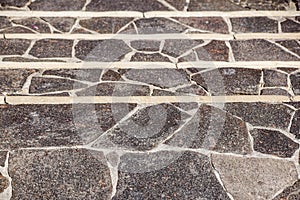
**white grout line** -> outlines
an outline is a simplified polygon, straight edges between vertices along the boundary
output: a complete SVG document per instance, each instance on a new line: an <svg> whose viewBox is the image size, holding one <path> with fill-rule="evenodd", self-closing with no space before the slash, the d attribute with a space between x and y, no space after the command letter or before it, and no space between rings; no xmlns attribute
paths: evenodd
<svg viewBox="0 0 300 200"><path fill-rule="evenodd" d="M238 95L234 96L123 96L94 96L72 97L68 96L64 97L60 96L6 96L6 103L11 104L66 104L89 103L93 104L98 103L127 103L150 104L168 103L183 102L189 102L212 103L224 103L231 102L229 103L246 102L262 102L275 103L290 102L289 97L272 95L267 96L251 95ZM297 96L299 100L300 96Z"/></svg>
<svg viewBox="0 0 300 200"><path fill-rule="evenodd" d="M0 96L0 104L5 104L5 97L4 96Z"/></svg>
<svg viewBox="0 0 300 200"><path fill-rule="evenodd" d="M170 69L176 69L176 65L174 63L166 62L84 62L78 63L46 62L0 62L0 69L163 69L161 68ZM229 62L207 61L197 61L193 62L186 62L178 63L177 66L178 69L193 68L201 68L205 69L210 68L239 68L262 69L287 68L296 68L300 69L300 61L249 61Z"/></svg>

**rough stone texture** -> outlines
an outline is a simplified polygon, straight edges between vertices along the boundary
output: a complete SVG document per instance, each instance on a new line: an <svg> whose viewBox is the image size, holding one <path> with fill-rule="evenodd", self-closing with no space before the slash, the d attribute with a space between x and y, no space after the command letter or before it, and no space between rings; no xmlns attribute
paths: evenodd
<svg viewBox="0 0 300 200"><path fill-rule="evenodd" d="M132 56L130 61L135 62L171 62L168 58L158 53L148 54L140 53L136 53Z"/></svg>
<svg viewBox="0 0 300 200"><path fill-rule="evenodd" d="M121 76L118 72L112 70L108 70L104 73L103 74L101 78L101 80L106 81L121 81L123 80Z"/></svg>
<svg viewBox="0 0 300 200"><path fill-rule="evenodd" d="M37 71L38 70L30 69L17 69L3 70L4 69L0 70L0 93L7 93L9 94L21 91L24 84L29 75L30 75Z"/></svg>
<svg viewBox="0 0 300 200"><path fill-rule="evenodd" d="M0 16L0 29L2 29L7 28L12 26L12 25L8 18L3 16Z"/></svg>
<svg viewBox="0 0 300 200"><path fill-rule="evenodd" d="M255 126L260 126L272 128L276 128L284 130L287 130L290 122L293 111L292 109L282 104L278 104L264 103L256 102L258 103L226 103L225 108L225 110L232 114L241 118L246 122L247 122Z"/></svg>
<svg viewBox="0 0 300 200"><path fill-rule="evenodd" d="M290 128L290 132L295 135L296 138L299 139L300 139L300 110L297 110L295 113L294 117L293 115L292 123Z"/></svg>
<svg viewBox="0 0 300 200"><path fill-rule="evenodd" d="M181 95L187 94L190 95L207 96L208 94L206 90L200 86L198 85L192 84L192 85L177 89L177 90L175 91Z"/></svg>
<svg viewBox="0 0 300 200"><path fill-rule="evenodd" d="M38 18L24 18L26 19L22 19L12 20L13 23L22 25L27 27L31 29L40 33L51 33L50 28L45 22Z"/></svg>
<svg viewBox="0 0 300 200"><path fill-rule="evenodd" d="M281 22L281 27L283 32L293 32L298 33L300 30L300 23L298 22L296 22L288 19L283 22Z"/></svg>
<svg viewBox="0 0 300 200"><path fill-rule="evenodd" d="M0 173L0 193L1 193L6 189L8 188L9 184L9 180Z"/></svg>
<svg viewBox="0 0 300 200"><path fill-rule="evenodd" d="M127 53L131 52L131 49L121 40L109 39L107 40L85 40L79 41L77 45L75 47L75 56L80 59L86 61L92 61L107 62L120 61Z"/></svg>
<svg viewBox="0 0 300 200"><path fill-rule="evenodd" d="M203 87L213 95L222 95L227 94L225 95L242 94L259 94L259 87L261 76L261 70L251 69L229 68L222 68L220 69L216 69L196 74L192 76L192 80L196 82L199 85Z"/></svg>
<svg viewBox="0 0 300 200"><path fill-rule="evenodd" d="M186 39L184 40L166 40L163 47L162 52L163 53L176 58L180 56L186 52L199 45L203 43L205 41L201 40L190 40Z"/></svg>
<svg viewBox="0 0 300 200"><path fill-rule="evenodd" d="M230 43L232 47L234 57L236 61L297 61L300 59L290 54L274 44L262 39L252 39L250 40L240 40L230 41ZM273 52L271 53L268 52Z"/></svg>
<svg viewBox="0 0 300 200"><path fill-rule="evenodd" d="M165 18L161 18L155 17L157 18L149 18L139 19L135 21L135 23L138 29L139 34L150 34L169 33L180 33L184 32L188 28L178 23L177 23Z"/></svg>
<svg viewBox="0 0 300 200"><path fill-rule="evenodd" d="M300 95L300 73L294 73L296 74L292 74L290 77L291 82L293 91L294 91L295 95Z"/></svg>
<svg viewBox="0 0 300 200"><path fill-rule="evenodd" d="M3 7L7 7L11 6L18 7L24 7L28 2L28 0L1 0L0 5Z"/></svg>
<svg viewBox="0 0 300 200"><path fill-rule="evenodd" d="M149 96L150 94L150 88L147 86L143 85L131 84L119 82L120 83L101 83L95 86L90 87L86 89L80 91L76 93L79 96L129 96Z"/></svg>
<svg viewBox="0 0 300 200"><path fill-rule="evenodd" d="M167 2L177 9L177 10L182 11L183 11L184 7L186 3L186 1L184 0L164 0Z"/></svg>
<svg viewBox="0 0 300 200"><path fill-rule="evenodd" d="M144 70L138 69L131 69L122 76L124 76L129 79L135 81L146 83L163 88L167 88L174 87L190 83L187 75L183 70L171 69L142 69Z"/></svg>
<svg viewBox="0 0 300 200"><path fill-rule="evenodd" d="M294 52L294 53L299 55L300 57L300 45L299 41L295 40L281 40L283 41L278 41L276 42L286 48L292 52Z"/></svg>
<svg viewBox="0 0 300 200"><path fill-rule="evenodd" d="M250 153L251 151L247 128L245 122L219 109L209 106L205 105L201 105L198 111L188 123L170 139L165 143L172 146L186 147L189 148L203 148L215 151L221 152L245 154Z"/></svg>
<svg viewBox="0 0 300 200"><path fill-rule="evenodd" d="M278 31L278 25L277 21L274 20L266 17L244 17L240 18L232 18L230 19L232 26L232 31L238 33L249 33L258 32L277 33Z"/></svg>
<svg viewBox="0 0 300 200"><path fill-rule="evenodd" d="M183 113L175 107L171 105L167 104L159 104L157 105L149 106L140 110L136 112L126 120L122 122L96 141L93 145L94 148L99 148L103 147L112 148L126 148L136 150L149 150L157 146L161 141L165 139L181 126L185 122L183 121L186 117L186 114Z"/></svg>
<svg viewBox="0 0 300 200"><path fill-rule="evenodd" d="M287 90L280 88L271 88L273 89L267 88L269 89L262 89L261 91L261 95L277 95L286 96L290 96L289 92Z"/></svg>
<svg viewBox="0 0 300 200"><path fill-rule="evenodd" d="M254 129L251 133L252 136L254 140L254 150L265 154L269 154L284 158L287 157L292 157L295 151L299 148L299 144L296 143L279 131L268 130L264 129Z"/></svg>
<svg viewBox="0 0 300 200"><path fill-rule="evenodd" d="M289 1L283 0L239 0L241 1L230 0L235 2L238 4L247 9L260 10L288 10L289 6Z"/></svg>
<svg viewBox="0 0 300 200"><path fill-rule="evenodd" d="M208 157L200 154L189 152L183 152L182 154L174 152L166 152L162 151L157 153L133 154L126 154L121 157L121 162L119 168L119 179L116 194L113 199L164 199L215 199L230 200L215 176L210 161ZM145 187L141 187L142 184Z"/></svg>
<svg viewBox="0 0 300 200"><path fill-rule="evenodd" d="M244 8L240 6L239 6L232 2L228 0L222 0L224 1L216 0L204 0L200 1L196 0L190 0L188 11L227 11L235 11L244 10Z"/></svg>
<svg viewBox="0 0 300 200"><path fill-rule="evenodd" d="M88 86L87 84L82 83L66 79L56 78L49 78L37 77L33 77L30 85L29 92L30 93L44 93L53 92L68 91L70 90L84 88Z"/></svg>
<svg viewBox="0 0 300 200"><path fill-rule="evenodd" d="M58 39L44 39L36 41L34 45L30 51L29 54L34 56L38 58L42 58L61 57L71 57L73 41L72 40Z"/></svg>
<svg viewBox="0 0 300 200"><path fill-rule="evenodd" d="M160 43L160 41L152 40L134 40L136 41L131 41L130 43L131 47L132 47L140 51L159 51L161 41Z"/></svg>
<svg viewBox="0 0 300 200"><path fill-rule="evenodd" d="M235 199L251 200L256 199L269 199L273 196L279 191L283 188L288 186L294 183L297 179L297 172L293 162L286 161L277 159L263 158L247 157L239 157L228 155L220 155L212 154L212 162L215 168L219 173L223 183L225 187L228 191L233 197Z"/></svg>
<svg viewBox="0 0 300 200"><path fill-rule="evenodd" d="M55 28L60 31L65 32L69 32L74 24L76 19L75 18L65 17L43 17L42 19L46 21L52 25Z"/></svg>
<svg viewBox="0 0 300 200"><path fill-rule="evenodd" d="M200 29L202 31L216 33L220 33L227 34L228 32L228 27L226 23L222 18L218 17L184 17L180 18L173 18L184 24L196 29Z"/></svg>
<svg viewBox="0 0 300 200"><path fill-rule="evenodd" d="M72 199L76 200L83 199L96 199L100 197L103 199L109 199L112 191L112 186L109 169L106 164L104 156L102 152L96 152L83 149L63 149L59 150L21 150L12 153L9 162L9 173L12 178L12 199L24 199L24 194L26 194L25 199L32 199L36 200L41 199Z"/></svg>
<svg viewBox="0 0 300 200"><path fill-rule="evenodd" d="M270 70L263 70L263 73L264 87L280 87L280 86L284 87L288 87L287 80L287 74L282 73L278 71Z"/></svg>
<svg viewBox="0 0 300 200"><path fill-rule="evenodd" d="M98 82L99 81L102 70L98 69L62 69L58 70L45 70L47 71L43 72L43 75L47 75L63 77L68 78L85 81L96 82Z"/></svg>
<svg viewBox="0 0 300 200"><path fill-rule="evenodd" d="M0 33L8 33L6 34L10 33L12 34L17 33L33 33L35 32L31 29L19 26L16 26L12 27L6 28L0 31Z"/></svg>
<svg viewBox="0 0 300 200"><path fill-rule="evenodd" d="M55 59L34 59L23 57L4 57L2 60L2 61L7 62L64 62L66 61Z"/></svg>
<svg viewBox="0 0 300 200"><path fill-rule="evenodd" d="M224 41L212 40L210 43L202 47L200 47L195 50L199 59L199 60L210 61L228 61L229 54L229 50Z"/></svg>
<svg viewBox="0 0 300 200"><path fill-rule="evenodd" d="M69 11L76 10L81 10L83 7L86 1L84 0L79 0L73 1L75 0L53 0L49 1L41 0L37 0L33 2L28 7L32 10L52 11L66 11L71 10Z"/></svg>
<svg viewBox="0 0 300 200"><path fill-rule="evenodd" d="M131 21L134 19L132 18L123 18L103 17L101 18L93 18L84 20L80 20L79 24L83 27L96 32L104 34L107 33L116 33L123 27Z"/></svg>
<svg viewBox="0 0 300 200"><path fill-rule="evenodd" d="M0 151L0 167L4 167L5 165L5 163L7 155L7 151Z"/></svg>
<svg viewBox="0 0 300 200"><path fill-rule="evenodd" d="M299 191L300 185L300 180L297 181L292 185L284 189L284 191L283 191L272 200L295 200L300 199L300 195Z"/></svg>
<svg viewBox="0 0 300 200"><path fill-rule="evenodd" d="M124 0L115 1L113 0L92 0L87 6L87 11L137 11L145 12L148 11L154 11L165 10L165 11L169 10L169 9L162 5L162 4L155 0L130 0L132 1Z"/></svg>
<svg viewBox="0 0 300 200"><path fill-rule="evenodd" d="M17 39L0 39L0 55L21 55L25 53L25 52L28 48L30 44L30 42L29 40Z"/></svg>

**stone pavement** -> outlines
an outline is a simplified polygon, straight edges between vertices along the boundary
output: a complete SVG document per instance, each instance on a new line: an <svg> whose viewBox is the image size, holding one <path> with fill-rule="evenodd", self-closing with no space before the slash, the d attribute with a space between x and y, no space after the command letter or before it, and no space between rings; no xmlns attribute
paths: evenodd
<svg viewBox="0 0 300 200"><path fill-rule="evenodd" d="M0 0L0 194L0 200L80 199L113 200L126 199L137 200L141 199L250 200L300 200L300 167L299 163L300 123L300 3L294 0L143 0Z"/></svg>

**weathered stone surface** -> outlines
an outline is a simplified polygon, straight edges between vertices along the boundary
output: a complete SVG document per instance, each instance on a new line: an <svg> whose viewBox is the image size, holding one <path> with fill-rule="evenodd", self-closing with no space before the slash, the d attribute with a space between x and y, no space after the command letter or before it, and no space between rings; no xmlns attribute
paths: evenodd
<svg viewBox="0 0 300 200"><path fill-rule="evenodd" d="M176 90L176 92L182 95L185 94L192 95L203 96L207 96L208 94L208 93L205 89L198 85L194 84L192 84L192 85L180 88Z"/></svg>
<svg viewBox="0 0 300 200"><path fill-rule="evenodd" d="M23 57L4 57L2 60L2 61L7 62L64 62L66 61L55 59L34 59Z"/></svg>
<svg viewBox="0 0 300 200"><path fill-rule="evenodd" d="M212 166L208 157L200 154L189 152L182 152L184 153L162 151L157 153L133 154L126 154L121 157L121 162L119 166L119 177L116 194L113 199L164 199L220 199L229 200L229 198L217 179L214 174ZM145 187L141 187L142 184Z"/></svg>
<svg viewBox="0 0 300 200"><path fill-rule="evenodd" d="M79 41L77 45L75 47L75 56L80 59L86 61L92 61L107 62L120 61L127 53L131 52L131 49L121 40L109 39L107 40L83 40Z"/></svg>
<svg viewBox="0 0 300 200"><path fill-rule="evenodd" d="M290 77L291 82L293 91L294 91L295 95L300 95L300 73L298 72L299 73L292 74Z"/></svg>
<svg viewBox="0 0 300 200"><path fill-rule="evenodd" d="M13 23L22 25L27 27L31 29L40 33L51 33L50 28L45 22L38 18L36 18L32 17L34 18L30 18L20 19L12 20Z"/></svg>
<svg viewBox="0 0 300 200"><path fill-rule="evenodd" d="M168 57L166 57L158 53L148 54L142 53L138 53L138 52L136 53L132 56L130 61L135 62L171 62Z"/></svg>
<svg viewBox="0 0 300 200"><path fill-rule="evenodd" d="M235 199L251 200L256 199L270 199L279 191L283 188L288 186L294 183L297 179L297 172L293 162L291 162L279 159L262 158L248 157L240 157L228 155L222 155L212 154L212 162L215 168L219 173L222 181L225 187L228 191L233 197Z"/></svg>
<svg viewBox="0 0 300 200"><path fill-rule="evenodd" d="M288 19L283 22L281 22L281 27L283 32L293 32L298 33L300 30L300 23L295 21L293 21L289 19Z"/></svg>
<svg viewBox="0 0 300 200"><path fill-rule="evenodd" d="M168 8L167 8L156 0L129 0L131 1L125 0L121 0L117 1L111 0L92 0L87 6L87 11L139 11L144 12L148 11L169 10Z"/></svg>
<svg viewBox="0 0 300 200"><path fill-rule="evenodd" d="M278 22L272 19L265 17L242 17L240 18L232 18L230 19L232 26L232 31L238 33L247 33L258 32L277 33L278 31Z"/></svg>
<svg viewBox="0 0 300 200"><path fill-rule="evenodd" d="M9 94L21 91L24 84L29 75L30 75L37 71L38 70L31 69L25 70L27 69L12 69L8 70L0 70L0 93L7 93Z"/></svg>
<svg viewBox="0 0 300 200"><path fill-rule="evenodd" d="M76 19L75 18L67 17L43 17L42 19L46 21L52 25L55 28L60 31L65 32L69 32L74 24Z"/></svg>
<svg viewBox="0 0 300 200"><path fill-rule="evenodd" d="M184 32L188 28L180 24L170 20L166 18L161 18L155 17L157 18L145 18L136 20L135 23L138 29L139 34L150 34L169 33L180 33Z"/></svg>
<svg viewBox="0 0 300 200"><path fill-rule="evenodd" d="M9 180L0 173L0 193L1 193L6 189L8 188L9 184Z"/></svg>
<svg viewBox="0 0 300 200"><path fill-rule="evenodd" d="M234 57L236 61L297 61L300 59L285 51L279 47L274 44L262 39L252 39L250 40L240 40L230 41L230 43L232 47ZM271 52L273 53L268 53Z"/></svg>
<svg viewBox="0 0 300 200"><path fill-rule="evenodd" d="M222 33L224 34L228 33L228 27L226 23L222 18L218 17L183 17L181 18L175 18L175 19L184 24L196 29L198 29L202 31L216 33Z"/></svg>
<svg viewBox="0 0 300 200"><path fill-rule="evenodd" d="M0 55L20 55L24 54L27 49L29 48L30 42L29 40L19 39L0 39Z"/></svg>
<svg viewBox="0 0 300 200"><path fill-rule="evenodd" d="M88 85L83 83L74 81L72 80L57 78L49 78L37 77L33 77L30 84L29 93L42 93L55 92L66 91L83 88L87 87Z"/></svg>
<svg viewBox="0 0 300 200"><path fill-rule="evenodd" d="M231 0L245 8L249 9L258 10L288 10L289 6L289 2L284 0L243 0L237 1Z"/></svg>
<svg viewBox="0 0 300 200"><path fill-rule="evenodd" d="M99 81L102 70L98 69L61 69L59 70L47 70L42 74L45 75L58 76L68 78L84 81L97 82Z"/></svg>
<svg viewBox="0 0 300 200"><path fill-rule="evenodd" d="M278 71L272 70L263 70L263 73L264 87L280 87L280 86L284 87L288 87L287 80L287 74L282 73Z"/></svg>
<svg viewBox="0 0 300 200"><path fill-rule="evenodd" d="M299 55L300 57L300 45L299 41L295 40L282 40L280 41L275 41L279 44L291 51Z"/></svg>
<svg viewBox="0 0 300 200"><path fill-rule="evenodd" d="M218 1L220 0L204 0L200 1L196 0L191 0L189 4L188 11L234 11L243 10L244 8L240 6L239 6L232 2L228 0Z"/></svg>
<svg viewBox="0 0 300 200"><path fill-rule="evenodd" d="M47 1L41 0L37 0L33 2L28 6L32 10L52 11L64 11L81 10L83 7L86 1L84 0L75 0L77 1L71 0L55 0Z"/></svg>
<svg viewBox="0 0 300 200"><path fill-rule="evenodd" d="M101 80L106 81L121 81L123 80L120 74L116 71L110 70L108 70L104 73L103 74L101 78Z"/></svg>
<svg viewBox="0 0 300 200"><path fill-rule="evenodd" d="M208 71L201 72L192 76L192 80L198 84L203 87L213 95L236 94L259 94L259 87L261 76L261 70L251 69L229 68L223 68L219 69L215 69Z"/></svg>
<svg viewBox="0 0 300 200"><path fill-rule="evenodd" d="M192 49L196 46L201 44L205 41L201 40L190 40L187 39L183 40L166 40L163 47L162 52L163 53L176 58L180 56L186 52Z"/></svg>
<svg viewBox="0 0 300 200"><path fill-rule="evenodd" d="M127 18L107 17L103 17L101 18L93 18L84 20L80 20L79 24L83 27L96 32L101 33L116 33L123 27L131 21L134 19L132 18Z"/></svg>
<svg viewBox="0 0 300 200"><path fill-rule="evenodd" d="M292 123L290 128L290 132L295 135L296 138L299 139L300 139L300 110L297 110L295 113L294 117L293 115Z"/></svg>
<svg viewBox="0 0 300 200"><path fill-rule="evenodd" d="M229 54L229 50L224 41L212 40L210 43L202 47L200 47L195 50L199 59L199 60L210 61L228 61Z"/></svg>
<svg viewBox="0 0 300 200"><path fill-rule="evenodd" d="M22 150L12 153L9 162L9 173L12 178L12 199L24 199L24 194L26 194L26 199L72 199L76 200L83 199L96 199L100 197L103 199L109 199L112 191L112 184L109 169L106 164L104 156L102 152L96 152L83 149L63 149L59 150Z"/></svg>
<svg viewBox="0 0 300 200"><path fill-rule="evenodd" d="M188 77L188 75L183 71L185 70L178 69L180 70L174 69L146 69L140 70L142 69L132 69L127 72L123 75L127 78L134 81L138 81L144 83L146 83L163 88L168 88L186 84L190 83Z"/></svg>
<svg viewBox="0 0 300 200"><path fill-rule="evenodd" d="M283 190L285 191L283 191L272 200L295 200L300 199L300 195L299 191L300 185L300 180L296 181L292 186L292 184L288 187Z"/></svg>
<svg viewBox="0 0 300 200"><path fill-rule="evenodd" d="M157 89L153 89L153 91L151 95L152 96L174 96L178 93L176 93L170 91Z"/></svg>
<svg viewBox="0 0 300 200"><path fill-rule="evenodd" d="M36 41L34 45L30 51L29 54L34 56L38 58L42 58L61 57L71 57L73 41L72 40L58 39L44 39Z"/></svg>
<svg viewBox="0 0 300 200"><path fill-rule="evenodd" d="M0 167L4 167L5 165L5 163L7 155L7 151L0 151Z"/></svg>
<svg viewBox="0 0 300 200"><path fill-rule="evenodd" d="M286 96L290 96L289 92L287 90L280 88L270 88L266 89L262 89L261 91L261 95L277 95Z"/></svg>
<svg viewBox="0 0 300 200"><path fill-rule="evenodd" d="M151 40L135 40L130 42L131 47L132 47L140 51L159 51L161 41Z"/></svg>
<svg viewBox="0 0 300 200"><path fill-rule="evenodd" d="M28 0L1 0L0 5L3 7L7 7L11 6L16 7L23 7L30 1Z"/></svg>
<svg viewBox="0 0 300 200"><path fill-rule="evenodd" d="M6 34L10 33L12 34L21 33L36 33L31 29L19 26L16 26L12 27L6 28L0 31L0 33L8 33Z"/></svg>
<svg viewBox="0 0 300 200"><path fill-rule="evenodd" d="M165 143L172 146L192 148L203 148L215 151L222 152L233 153L246 154L251 152L250 144L250 140L248 134L247 128L245 122L219 109L206 105L201 105L198 111L188 123L170 139Z"/></svg>
<svg viewBox="0 0 300 200"><path fill-rule="evenodd" d="M183 11L184 7L186 3L186 1L184 0L164 0L167 2L177 9L177 10L182 11Z"/></svg>
<svg viewBox="0 0 300 200"><path fill-rule="evenodd" d="M295 151L299 148L299 144L296 143L279 131L276 131L264 129L255 129L250 132L254 140L254 150L265 154L269 154L284 158L287 157L292 157Z"/></svg>
<svg viewBox="0 0 300 200"><path fill-rule="evenodd" d="M150 94L150 89L148 86L142 85L133 84L118 82L120 83L101 83L95 86L90 87L86 89L80 91L76 93L79 96L149 96Z"/></svg>
<svg viewBox="0 0 300 200"><path fill-rule="evenodd" d="M0 29L2 29L7 28L12 26L12 25L8 18L3 16L0 16Z"/></svg>
<svg viewBox="0 0 300 200"><path fill-rule="evenodd" d="M278 104L264 103L256 102L258 103L226 103L225 106L225 110L232 114L241 118L246 122L248 122L253 125L256 126L261 126L265 127L276 128L284 130L288 129L291 118L293 111L292 109L282 104Z"/></svg>

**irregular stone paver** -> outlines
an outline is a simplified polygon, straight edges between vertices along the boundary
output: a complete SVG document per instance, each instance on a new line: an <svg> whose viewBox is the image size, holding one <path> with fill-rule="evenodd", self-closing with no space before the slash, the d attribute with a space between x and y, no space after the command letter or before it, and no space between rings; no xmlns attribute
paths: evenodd
<svg viewBox="0 0 300 200"><path fill-rule="evenodd" d="M104 73L103 74L101 78L101 80L106 81L119 81L123 80L121 76L118 72L112 70L108 70Z"/></svg>
<svg viewBox="0 0 300 200"><path fill-rule="evenodd" d="M236 33L245 33L262 32L277 33L278 31L278 22L269 18L265 17L245 17L243 18L231 18L230 20L232 24L232 31Z"/></svg>
<svg viewBox="0 0 300 200"><path fill-rule="evenodd" d="M277 95L286 96L290 96L290 95L288 91L280 88L274 88L270 89L271 88L267 89L262 89L261 91L261 95Z"/></svg>
<svg viewBox="0 0 300 200"><path fill-rule="evenodd" d="M0 39L0 55L20 55L24 54L27 49L29 48L30 42L29 40L19 39Z"/></svg>
<svg viewBox="0 0 300 200"><path fill-rule="evenodd" d="M285 48L286 48L292 52L300 56L300 45L299 41L295 40L280 40L276 42L281 45Z"/></svg>
<svg viewBox="0 0 300 200"><path fill-rule="evenodd" d="M119 179L116 194L113 199L115 200L120 199L222 199L227 200L229 198L214 174L212 166L208 157L203 155L191 152L184 152L180 153L172 152L160 152L156 153L134 154L126 154L121 157L121 161L119 167Z"/></svg>
<svg viewBox="0 0 300 200"><path fill-rule="evenodd" d="M139 53L135 53L131 58L132 59L129 61L135 62L170 62L169 58L166 57L158 53L150 54Z"/></svg>
<svg viewBox="0 0 300 200"><path fill-rule="evenodd" d="M29 0L1 0L1 6L6 7L10 6L19 7L24 7L26 4L27 2L28 4Z"/></svg>
<svg viewBox="0 0 300 200"><path fill-rule="evenodd" d="M160 41L152 40L135 40L130 42L131 46L132 47L140 51L159 51L161 41L160 43Z"/></svg>
<svg viewBox="0 0 300 200"><path fill-rule="evenodd" d="M62 17L64 18L60 17L61 18L55 17L43 17L42 19L48 22L49 23L55 28L60 31L65 32L69 32L74 24L76 19L75 18L67 17Z"/></svg>
<svg viewBox="0 0 300 200"><path fill-rule="evenodd" d="M245 122L229 114L228 114L221 110L210 106L205 105L201 105L198 111L188 123L179 131L171 138L165 143L172 146L195 148L203 148L215 151L222 152L246 154L251 152L250 141L247 128Z"/></svg>
<svg viewBox="0 0 300 200"><path fill-rule="evenodd" d="M254 130L250 132L254 140L254 150L265 154L269 154L274 155L280 157L292 157L295 151L299 148L299 144L296 143L279 131L275 131L263 129L254 129Z"/></svg>
<svg viewBox="0 0 300 200"><path fill-rule="evenodd" d="M189 4L188 11L216 11L214 10L223 11L235 11L244 10L244 8L240 6L237 5L229 0L220 1L218 0L205 0L201 1L195 0L191 0Z"/></svg>
<svg viewBox="0 0 300 200"><path fill-rule="evenodd" d="M212 40L210 43L202 47L200 47L195 50L197 54L199 60L210 61L228 61L229 54L228 56L229 50L224 41L222 41Z"/></svg>
<svg viewBox="0 0 300 200"><path fill-rule="evenodd" d="M28 7L32 10L52 11L76 10L81 10L83 7L86 1L84 0L75 0L77 1L69 0L59 0L47 1L41 0L37 0L33 2Z"/></svg>
<svg viewBox="0 0 300 200"><path fill-rule="evenodd" d="M187 40L166 40L164 44L164 46L162 50L162 53L169 55L176 58L177 57L178 57L189 50L193 49L192 48L201 44L205 41L201 40L189 40L185 39Z"/></svg>
<svg viewBox="0 0 300 200"><path fill-rule="evenodd" d="M5 163L7 155L7 151L0 151L0 167L4 167L5 165Z"/></svg>
<svg viewBox="0 0 300 200"><path fill-rule="evenodd" d="M6 189L8 188L9 184L9 180L0 173L0 194Z"/></svg>
<svg viewBox="0 0 300 200"><path fill-rule="evenodd" d="M36 18L26 18L24 19L12 20L13 23L22 25L27 27L31 29L40 33L51 33L50 28L47 23L46 23L40 19Z"/></svg>
<svg viewBox="0 0 300 200"><path fill-rule="evenodd" d="M226 103L224 108L228 112L243 119L244 121L249 123L255 126L261 126L265 127L276 128L284 130L288 129L292 114L293 114L293 110L285 105L280 104L262 103L258 102L256 103Z"/></svg>
<svg viewBox="0 0 300 200"><path fill-rule="evenodd" d="M264 158L246 157L240 157L228 155L222 155L212 154L212 163L215 168L219 173L223 183L228 192L232 195L234 199L252 200L255 199L271 199L276 193L282 189L294 183L297 179L297 172L294 163L292 162L279 159Z"/></svg>
<svg viewBox="0 0 300 200"><path fill-rule="evenodd" d="M300 198L299 187L300 189L300 182L299 180L292 185L286 188L285 189L283 192L276 196L273 200L295 200Z"/></svg>
<svg viewBox="0 0 300 200"><path fill-rule="evenodd" d="M263 73L264 87L277 87L281 86L284 87L288 87L287 80L287 74L282 73L277 71L271 70L263 70Z"/></svg>
<svg viewBox="0 0 300 200"><path fill-rule="evenodd" d="M12 153L9 160L9 173L12 179L12 199L24 199L24 194L26 194L26 199L77 199L96 199L100 197L103 199L107 199L111 196L112 188L111 177L102 152L96 152L83 149L63 149L59 150L21 150Z"/></svg>
<svg viewBox="0 0 300 200"><path fill-rule="evenodd" d="M300 23L298 23L294 21L288 19L283 22L281 22L282 31L285 32L293 32L298 33L300 30Z"/></svg>
<svg viewBox="0 0 300 200"><path fill-rule="evenodd" d="M295 95L300 95L300 73L294 73L296 74L292 74L290 77L293 91L294 91Z"/></svg>
<svg viewBox="0 0 300 200"><path fill-rule="evenodd" d="M94 82L98 82L100 79L101 74L102 70L98 69L61 69L59 70L48 70L43 72L43 75L53 75L61 77L69 78L77 80L87 81Z"/></svg>
<svg viewBox="0 0 300 200"><path fill-rule="evenodd" d="M290 128L290 132L295 135L296 138L299 139L300 139L300 110L297 110L295 113L294 117L293 115L292 123Z"/></svg>
<svg viewBox="0 0 300 200"><path fill-rule="evenodd" d="M0 29L4 29L5 28L13 26L12 25L10 21L7 17L1 16L0 17Z"/></svg>
<svg viewBox="0 0 300 200"><path fill-rule="evenodd" d="M22 57L6 57L2 59L2 61L7 62L64 62L66 61L55 59L34 59Z"/></svg>

